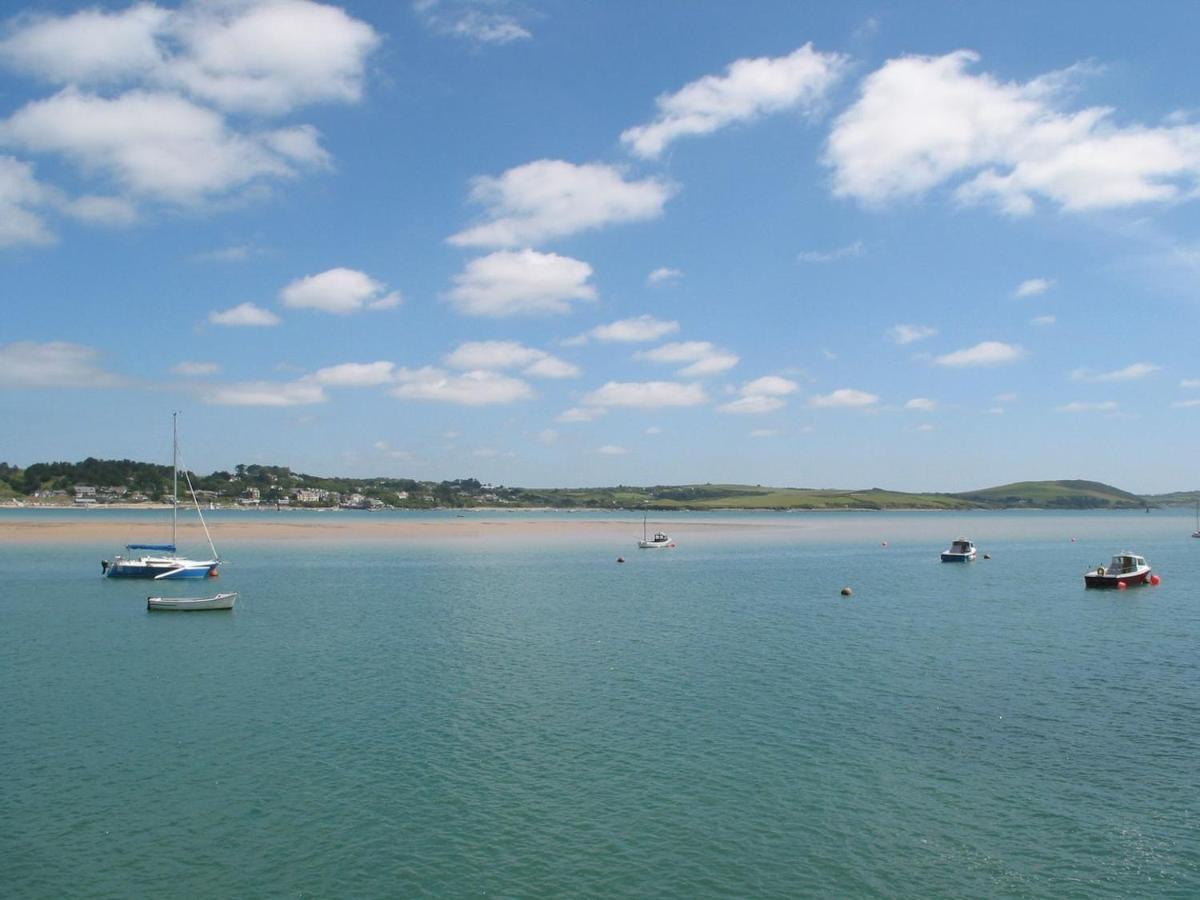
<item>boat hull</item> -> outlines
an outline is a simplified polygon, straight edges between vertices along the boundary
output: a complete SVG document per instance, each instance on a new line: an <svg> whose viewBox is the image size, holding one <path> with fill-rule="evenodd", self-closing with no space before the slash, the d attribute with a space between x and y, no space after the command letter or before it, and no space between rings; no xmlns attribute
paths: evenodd
<svg viewBox="0 0 1200 900"><path fill-rule="evenodd" d="M973 551L969 553L957 553L943 552L941 555L941 562L969 562L974 561L977 557L977 553Z"/></svg>
<svg viewBox="0 0 1200 900"><path fill-rule="evenodd" d="M219 565L219 561L169 560L122 560L118 559L107 567L103 573L105 577L162 580L196 579L217 576Z"/></svg>
<svg viewBox="0 0 1200 900"><path fill-rule="evenodd" d="M672 548L675 546L674 542L669 540L660 542L638 540L638 547L641 549L665 549Z"/></svg>
<svg viewBox="0 0 1200 900"><path fill-rule="evenodd" d="M169 611L232 610L238 597L238 592L216 594L212 597L183 598L147 597L147 610Z"/></svg>
<svg viewBox="0 0 1200 900"><path fill-rule="evenodd" d="M1128 587L1149 584L1151 575L1151 570L1149 566L1140 568L1134 572L1124 573L1111 573L1098 574L1095 570L1084 575L1085 587L1090 588L1119 588L1121 582Z"/></svg>

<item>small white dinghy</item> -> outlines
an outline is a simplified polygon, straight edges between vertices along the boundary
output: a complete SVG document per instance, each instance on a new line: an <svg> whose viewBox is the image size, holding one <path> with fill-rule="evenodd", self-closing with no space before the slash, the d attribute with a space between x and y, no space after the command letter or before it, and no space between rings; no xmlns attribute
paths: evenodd
<svg viewBox="0 0 1200 900"><path fill-rule="evenodd" d="M175 598L171 597L147 597L147 610L232 610L238 597L238 592L227 592L208 597Z"/></svg>

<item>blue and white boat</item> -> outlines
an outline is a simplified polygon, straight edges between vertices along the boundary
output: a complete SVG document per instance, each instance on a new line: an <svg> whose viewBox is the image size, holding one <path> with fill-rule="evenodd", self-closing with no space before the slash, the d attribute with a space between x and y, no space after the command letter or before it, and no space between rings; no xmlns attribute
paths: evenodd
<svg viewBox="0 0 1200 900"><path fill-rule="evenodd" d="M186 470L184 475L211 552L209 559L194 559L178 555L176 543L178 511L178 462L177 413L173 413L173 482L172 505L172 541L168 544L128 544L123 555L116 555L112 561L101 560L103 576L111 578L132 578L168 580L216 577L221 562L216 551Z"/></svg>
<svg viewBox="0 0 1200 900"><path fill-rule="evenodd" d="M971 562L977 558L977 550L974 543L962 537L953 541L949 547L941 553L941 562Z"/></svg>

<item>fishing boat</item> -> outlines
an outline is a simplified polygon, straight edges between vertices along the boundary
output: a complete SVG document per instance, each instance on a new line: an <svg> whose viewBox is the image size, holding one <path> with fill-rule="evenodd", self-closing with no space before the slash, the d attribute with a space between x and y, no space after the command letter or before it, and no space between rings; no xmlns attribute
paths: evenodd
<svg viewBox="0 0 1200 900"><path fill-rule="evenodd" d="M238 592L227 592L208 597L147 597L147 610L166 610L187 611L210 610L232 610L238 597Z"/></svg>
<svg viewBox="0 0 1200 900"><path fill-rule="evenodd" d="M1090 588L1119 588L1151 583L1151 567L1143 557L1124 551L1114 555L1108 566L1098 566L1084 575L1085 587Z"/></svg>
<svg viewBox="0 0 1200 900"><path fill-rule="evenodd" d="M1192 538L1200 538L1200 500L1197 500L1196 509L1196 530L1191 534Z"/></svg>
<svg viewBox="0 0 1200 900"><path fill-rule="evenodd" d="M644 515L643 528L643 538L636 543L640 549L660 549L675 548L675 544L668 535L660 531L656 531L651 538L647 536L647 523L646 518Z"/></svg>
<svg viewBox="0 0 1200 900"><path fill-rule="evenodd" d="M974 561L977 557L977 551L975 545L964 537L953 541L949 547L941 553L941 562L967 562Z"/></svg>
<svg viewBox="0 0 1200 900"><path fill-rule="evenodd" d="M170 543L154 544L126 544L124 555L116 555L113 560L101 560L102 574L110 578L138 578L160 580L169 580L216 577L221 562L214 546L186 469L183 473L211 551L209 559L194 559L178 555L177 544L179 459L177 425L177 413L172 413L173 448L173 473L171 506L172 512L172 539Z"/></svg>

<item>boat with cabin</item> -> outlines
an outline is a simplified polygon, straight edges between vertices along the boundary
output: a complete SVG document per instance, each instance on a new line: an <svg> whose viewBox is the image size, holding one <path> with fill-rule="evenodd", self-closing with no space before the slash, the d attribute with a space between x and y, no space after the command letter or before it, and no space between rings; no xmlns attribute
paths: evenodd
<svg viewBox="0 0 1200 900"><path fill-rule="evenodd" d="M102 574L109 578L137 578L159 580L169 580L216 577L221 561L215 549L187 471L183 473L211 551L211 556L206 559L195 559L179 555L177 549L179 455L177 425L177 413L172 413L173 448L173 473L171 505L172 513L172 538L170 543L152 544L130 544L125 547L126 554L114 556L113 560L101 560Z"/></svg>
<svg viewBox="0 0 1200 900"><path fill-rule="evenodd" d="M941 553L941 562L967 562L974 561L977 557L977 550L973 542L964 538L960 538L953 541L948 548Z"/></svg>
<svg viewBox="0 0 1200 900"><path fill-rule="evenodd" d="M665 533L660 531L656 531L651 538L647 536L647 521L644 515L643 528L643 538L636 543L640 549L664 549L673 548L676 546L673 540Z"/></svg>
<svg viewBox="0 0 1200 900"><path fill-rule="evenodd" d="M1119 588L1151 583L1151 568L1144 558L1126 551L1113 555L1109 566L1098 566L1084 575L1085 587L1090 588Z"/></svg>

